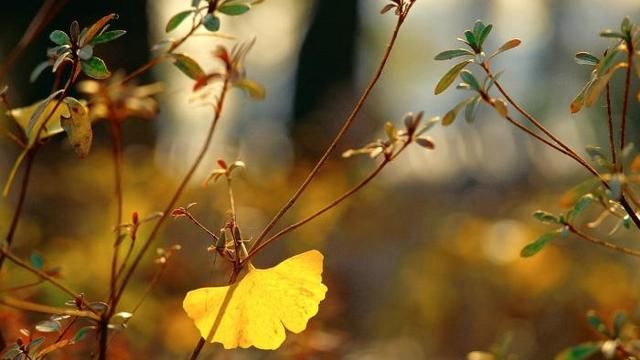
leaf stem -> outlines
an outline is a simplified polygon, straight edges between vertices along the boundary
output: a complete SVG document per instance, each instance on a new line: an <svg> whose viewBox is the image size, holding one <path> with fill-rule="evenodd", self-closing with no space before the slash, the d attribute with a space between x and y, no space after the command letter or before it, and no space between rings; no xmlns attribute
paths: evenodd
<svg viewBox="0 0 640 360"><path fill-rule="evenodd" d="M596 238L588 234L584 233L580 231L571 224L567 224L570 231L582 239L597 245L610 249L610 250L618 252L637 257L640 257L640 251L628 248L611 243L607 241Z"/></svg>

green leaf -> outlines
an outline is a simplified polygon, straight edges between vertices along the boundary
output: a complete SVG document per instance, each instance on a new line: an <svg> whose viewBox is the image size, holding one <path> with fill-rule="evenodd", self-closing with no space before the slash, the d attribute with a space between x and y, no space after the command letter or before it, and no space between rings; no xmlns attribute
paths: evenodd
<svg viewBox="0 0 640 360"><path fill-rule="evenodd" d="M608 337L610 336L610 334L605 323L604 322L593 310L591 310L587 312L587 320L588 322L595 330Z"/></svg>
<svg viewBox="0 0 640 360"><path fill-rule="evenodd" d="M443 116L442 120L442 124L443 126L447 126L453 123L453 122L456 118L458 114L469 102L474 101L475 97L471 97L464 100L459 103L452 109Z"/></svg>
<svg viewBox="0 0 640 360"><path fill-rule="evenodd" d="M188 56L183 54L174 54L174 59L173 63L179 70L192 79L197 80L205 75L203 70L200 66L195 60Z"/></svg>
<svg viewBox="0 0 640 360"><path fill-rule="evenodd" d="M589 178L565 192L560 199L560 205L564 208L569 208L575 206L578 200L586 194L591 192L595 190L600 184L600 180L597 178Z"/></svg>
<svg viewBox="0 0 640 360"><path fill-rule="evenodd" d="M466 83L470 85L471 88L478 91L481 89L480 85L476 79L470 71L466 70L461 70L460 75L461 79Z"/></svg>
<svg viewBox="0 0 640 360"><path fill-rule="evenodd" d="M220 28L220 19L212 14L206 14L203 20L204 27L209 31L214 32L218 31Z"/></svg>
<svg viewBox="0 0 640 360"><path fill-rule="evenodd" d="M463 61L457 64L447 71L447 72L440 80L436 86L434 92L437 95L441 93L447 89L453 82L457 77L460 72L469 64L474 61L471 59Z"/></svg>
<svg viewBox="0 0 640 360"><path fill-rule="evenodd" d="M95 79L104 79L108 78L111 74L107 68L103 60L97 57L92 57L89 59L81 62L81 67L83 72L88 76Z"/></svg>
<svg viewBox="0 0 640 360"><path fill-rule="evenodd" d="M466 49L454 49L452 50L447 50L440 53L435 56L434 59L438 61L444 60L448 60L462 56L472 56L476 55L472 52Z"/></svg>
<svg viewBox="0 0 640 360"><path fill-rule="evenodd" d="M466 105L465 110L465 119L468 123L472 123L475 119L476 114L478 105L481 101L481 97L477 96L470 102Z"/></svg>
<svg viewBox="0 0 640 360"><path fill-rule="evenodd" d="M535 219L544 223L550 223L548 224L555 223L555 224L559 223L559 219L554 215L548 212L542 210L538 210L533 213L533 216Z"/></svg>
<svg viewBox="0 0 640 360"><path fill-rule="evenodd" d="M627 324L628 318L625 312L619 311L621 312L617 312L614 316L613 323L613 337L616 338L620 337L623 326L624 326L626 322Z"/></svg>
<svg viewBox="0 0 640 360"><path fill-rule="evenodd" d="M608 38L625 39L625 35L611 30L607 30L600 32L599 36L606 38Z"/></svg>
<svg viewBox="0 0 640 360"><path fill-rule="evenodd" d="M188 16L194 12L194 10L185 10L174 15L168 22L165 29L165 32L170 32L177 28Z"/></svg>
<svg viewBox="0 0 640 360"><path fill-rule="evenodd" d="M111 31L107 31L98 35L90 41L89 45L93 45L106 43L114 40L117 39L126 34L126 30L113 30Z"/></svg>
<svg viewBox="0 0 640 360"><path fill-rule="evenodd" d="M76 153L81 159L87 156L90 150L93 136L92 131L88 108L84 104L72 97L68 97L63 100L68 107L70 116L67 118L63 116L60 122L62 127L67 134L68 138Z"/></svg>
<svg viewBox="0 0 640 360"><path fill-rule="evenodd" d="M103 30L110 20L114 19L118 19L118 14L112 13L104 16L87 28L83 30L79 37L80 37L79 43L80 47L82 47L90 43L94 38L98 34Z"/></svg>
<svg viewBox="0 0 640 360"><path fill-rule="evenodd" d="M467 29L464 33L467 43L475 50L479 49L478 48L478 44L476 39L475 36L472 31L468 30Z"/></svg>
<svg viewBox="0 0 640 360"><path fill-rule="evenodd" d="M583 65L588 65L595 66L599 63L599 59L593 55L587 52L578 52L575 56L575 60L578 64Z"/></svg>
<svg viewBox="0 0 640 360"><path fill-rule="evenodd" d="M234 85L239 88L245 91L250 98L256 100L263 100L266 96L266 91L262 85L254 81L247 79L242 79L235 82Z"/></svg>
<svg viewBox="0 0 640 360"><path fill-rule="evenodd" d="M586 342L566 349L559 354L553 359L558 360L585 360L589 358L593 355L600 351L601 343L595 342Z"/></svg>
<svg viewBox="0 0 640 360"><path fill-rule="evenodd" d="M35 253L32 253L30 258L31 264L35 269L42 269L44 262L42 258L39 254Z"/></svg>
<svg viewBox="0 0 640 360"><path fill-rule="evenodd" d="M484 23L480 20L477 20L474 25L473 29L473 33L475 37L479 39L479 36L485 27Z"/></svg>
<svg viewBox="0 0 640 360"><path fill-rule="evenodd" d="M555 231L551 233L547 233L542 235L538 239L531 243L527 245L522 249L520 253L521 257L530 257L536 254L543 249L546 244L554 238L555 238L557 234Z"/></svg>
<svg viewBox="0 0 640 360"><path fill-rule="evenodd" d="M574 206L571 213L571 216L574 217L578 215L592 203L596 201L596 198L591 194L586 194L579 199Z"/></svg>
<svg viewBox="0 0 640 360"><path fill-rule="evenodd" d="M54 31L50 33L49 37L51 41L58 45L71 45L71 41L68 35L64 32L60 30L54 30Z"/></svg>
<svg viewBox="0 0 640 360"><path fill-rule="evenodd" d="M73 342L76 343L82 341L90 331L92 331L94 327L92 326L87 326L78 330L75 334L73 338Z"/></svg>
<svg viewBox="0 0 640 360"><path fill-rule="evenodd" d="M480 34L478 42L479 42L480 47L482 47L485 41L492 29L492 24L488 24L483 30Z"/></svg>
<svg viewBox="0 0 640 360"><path fill-rule="evenodd" d="M604 75L613 66L616 61L618 56L623 51L619 48L615 48L607 52L607 54L603 57L602 61L599 61L597 69L597 75L600 76Z"/></svg>
<svg viewBox="0 0 640 360"><path fill-rule="evenodd" d="M234 16L240 15L245 13L249 11L251 9L250 5L246 4L243 4L227 3L220 6L219 6L217 10L227 15Z"/></svg>

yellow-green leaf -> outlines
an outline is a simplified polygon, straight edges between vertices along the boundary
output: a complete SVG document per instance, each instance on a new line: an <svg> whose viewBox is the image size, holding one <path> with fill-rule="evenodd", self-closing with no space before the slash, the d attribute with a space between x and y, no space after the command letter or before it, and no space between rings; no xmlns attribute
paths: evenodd
<svg viewBox="0 0 640 360"><path fill-rule="evenodd" d="M474 61L470 59L471 60L466 60L457 64L450 69L440 80L436 86L434 93L437 95L441 93L447 89L451 85L458 75L469 63Z"/></svg>
<svg viewBox="0 0 640 360"><path fill-rule="evenodd" d="M295 333L299 333L306 329L308 320L317 314L320 301L324 299L327 288L321 281L323 256L320 252L313 250L292 257L271 268L258 270L249 264L247 274L235 284L228 286L202 288L188 292L183 303L183 307L188 316L193 319L202 337L211 342L221 343L225 349L255 347L261 349L277 349L285 339L285 328Z"/></svg>

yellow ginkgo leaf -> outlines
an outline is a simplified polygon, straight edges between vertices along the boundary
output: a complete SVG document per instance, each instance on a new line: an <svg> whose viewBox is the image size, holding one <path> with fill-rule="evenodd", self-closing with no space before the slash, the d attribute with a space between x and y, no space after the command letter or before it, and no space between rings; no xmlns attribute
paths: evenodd
<svg viewBox="0 0 640 360"><path fill-rule="evenodd" d="M317 314L320 301L324 299L327 288L322 282L323 255L315 249L292 257L271 268L265 269L256 269L249 263L247 274L239 281L229 286L201 288L188 292L183 303L183 307L188 316L193 319L202 337L211 342L219 342L227 349L240 347L245 348L253 346L262 349L277 349L285 339L285 328L295 333L300 333L305 329L309 319Z"/></svg>

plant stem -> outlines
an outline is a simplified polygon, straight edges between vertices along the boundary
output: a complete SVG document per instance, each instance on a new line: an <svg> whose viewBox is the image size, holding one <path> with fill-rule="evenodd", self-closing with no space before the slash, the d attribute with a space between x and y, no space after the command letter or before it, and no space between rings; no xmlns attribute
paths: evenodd
<svg viewBox="0 0 640 360"><path fill-rule="evenodd" d="M626 124L628 104L628 100L630 91L631 75L633 63L633 52L634 54L633 44L631 41L627 41L627 64L623 97L622 111L621 116L620 133L620 151L622 152L625 146L626 142ZM622 158L619 165L621 173L623 169L623 163Z"/></svg>
<svg viewBox="0 0 640 360"><path fill-rule="evenodd" d="M296 202L317 174L348 130L363 107L370 94L381 76L396 42L397 37L402 25L408 14L411 7L415 2L411 2L405 13L399 15L390 39L387 45L381 60L375 73L356 104L351 113L346 119L339 131L314 167L303 182L291 197L266 226L257 238L250 250L250 253L261 244L272 229L278 222Z"/></svg>
<svg viewBox="0 0 640 360"><path fill-rule="evenodd" d="M391 160L385 158L372 172L356 185L324 207L312 214L297 222L286 227L260 244L260 245L253 248L243 262L249 261L256 254L271 243L286 234L313 220L319 216L330 210L357 192L365 186L374 178L389 164Z"/></svg>
<svg viewBox="0 0 640 360"><path fill-rule="evenodd" d="M118 258L121 240L120 239L121 233L119 226L122 222L123 203L122 182L122 132L120 122L112 110L111 106L109 106L110 110L109 123L109 128L111 137L112 153L114 173L114 191L116 199L115 237L114 244L111 267L110 290L110 303L115 295L117 279L116 272L118 264Z"/></svg>
<svg viewBox="0 0 640 360"><path fill-rule="evenodd" d="M35 268L23 260L19 258L4 248L0 246L0 253L5 257L16 265L32 273L42 279L50 283L69 295L75 299L79 297L80 295L50 275L40 270Z"/></svg>
<svg viewBox="0 0 640 360"><path fill-rule="evenodd" d="M211 144L214 133L222 112L223 107L229 85L229 78L225 77L219 99L215 111L214 116L207 135L202 147L192 165L186 174L169 202L161 216L156 223L149 236L134 259L132 264L124 276L123 281L118 290L111 306L110 312L113 313L127 285L136 269L158 233L161 227L173 208L206 154Z"/></svg>
<svg viewBox="0 0 640 360"><path fill-rule="evenodd" d="M166 59L168 54L170 54L174 51L185 42L188 38L192 36L202 23L202 18L199 21L193 24L189 32L184 36L172 44L166 52L159 55L137 69L132 72L124 78L121 82L121 84L125 84L149 70L160 63L165 59Z"/></svg>
<svg viewBox="0 0 640 360"><path fill-rule="evenodd" d="M592 236L582 232L575 228L573 225L567 224L570 231L578 236L583 239L594 244L605 247L611 250L633 256L640 257L640 251L631 249L624 247L596 238Z"/></svg>
<svg viewBox="0 0 640 360"><path fill-rule="evenodd" d="M2 296L0 299L0 304L25 311L36 312L48 314L64 314L72 316L82 317L91 319L98 320L98 316L90 311L51 306L27 301L8 296Z"/></svg>
<svg viewBox="0 0 640 360"><path fill-rule="evenodd" d="M610 84L607 81L606 88L606 100L607 108L608 126L609 144L610 148L613 167L615 169L617 169L617 162L616 149L614 137L613 120L611 102Z"/></svg>
<svg viewBox="0 0 640 360"><path fill-rule="evenodd" d="M486 62L480 65L490 78L494 79L494 83L501 93L514 108L535 126L558 144L564 151L562 151L556 147L551 145L525 127L517 125L515 121L511 120L510 121L530 135L550 146L573 159L601 181L605 187L609 188L608 184L597 171L592 166L573 151L570 147L565 144L548 130L536 119L511 98L501 85L494 77ZM632 220L637 228L640 229L640 219L623 194L619 200L621 204Z"/></svg>
<svg viewBox="0 0 640 360"><path fill-rule="evenodd" d="M7 252L11 249L14 238L25 201L32 168L37 150L37 145L27 152L26 159L25 170L22 181L18 198L18 200L10 225L9 230L5 239ZM0 272L2 268L5 260L4 254L0 254Z"/></svg>

